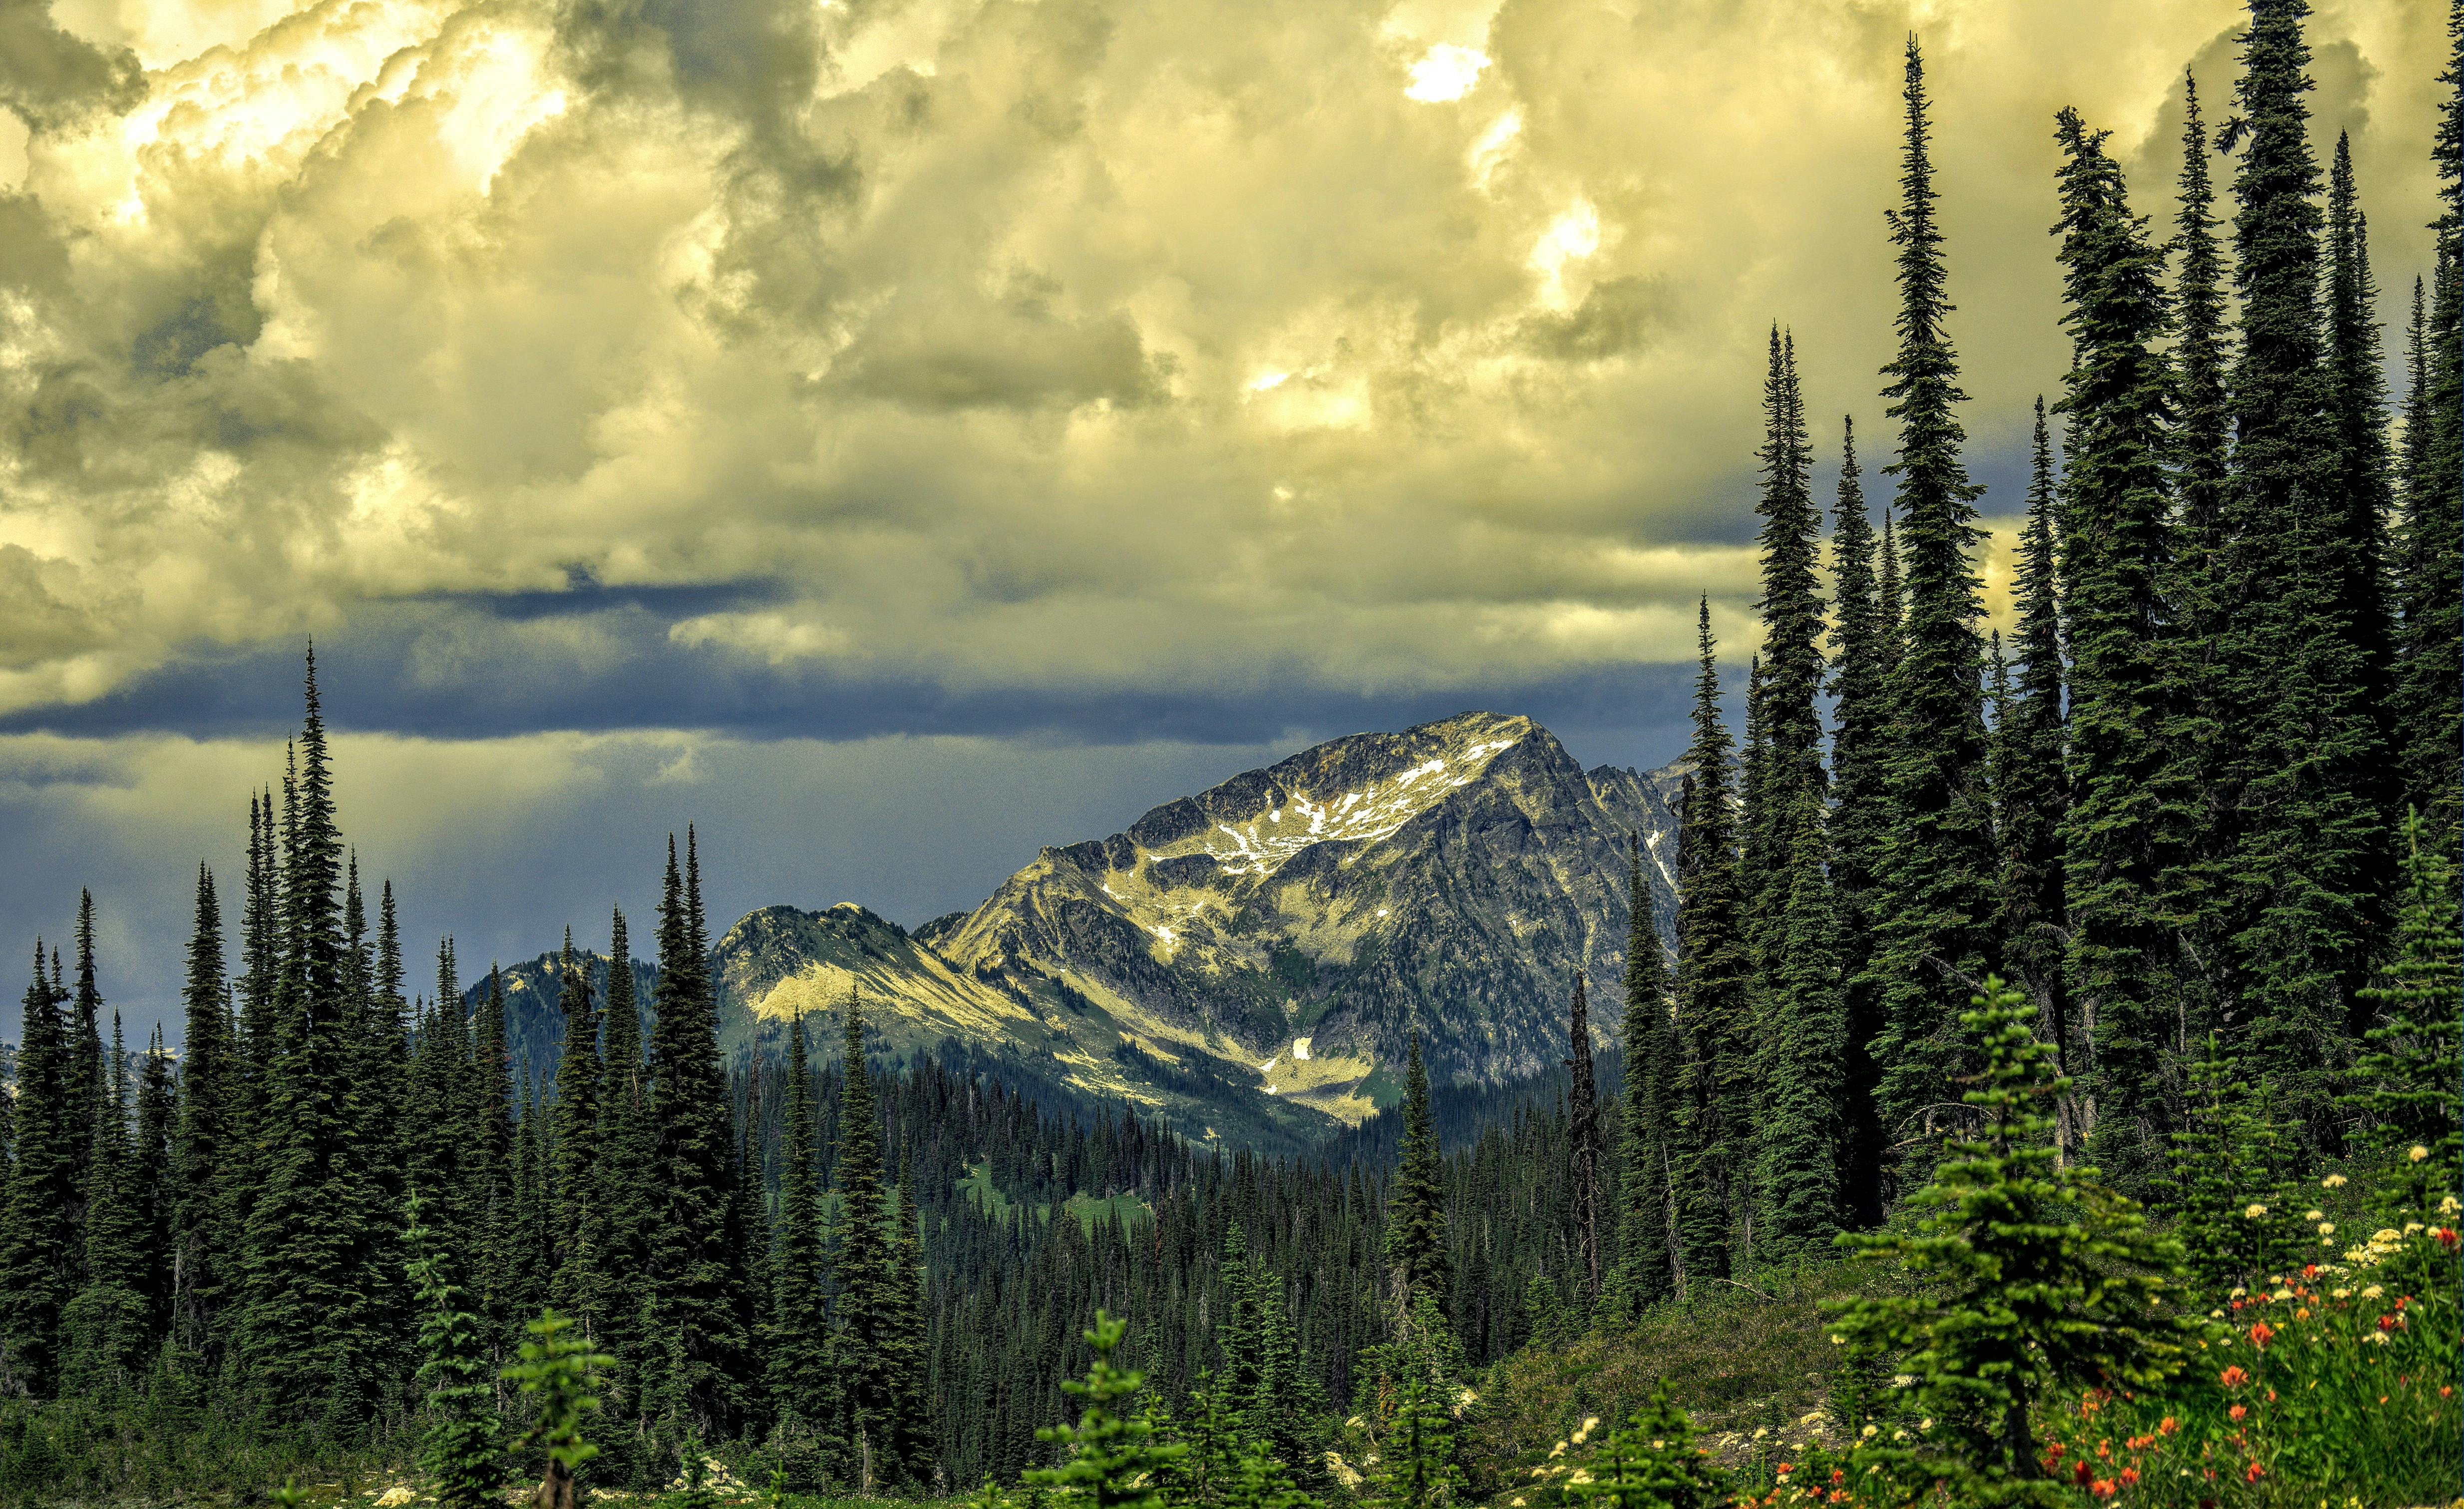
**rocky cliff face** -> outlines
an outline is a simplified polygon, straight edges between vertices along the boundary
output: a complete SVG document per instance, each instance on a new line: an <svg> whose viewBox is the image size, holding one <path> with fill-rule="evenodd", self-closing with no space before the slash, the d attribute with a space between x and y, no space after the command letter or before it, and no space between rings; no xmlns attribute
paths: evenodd
<svg viewBox="0 0 2464 1509"><path fill-rule="evenodd" d="M1673 921L1674 815L1656 779L1615 768L1584 772L1547 731L1524 717L1473 712L1402 731L1341 738L1150 812L1122 834L1044 852L964 921L935 932L935 949L979 979L1062 979L1160 1049L1250 1057L1260 1089L1354 1121L1385 1098L1415 1025L1439 1077L1498 1083L1562 1056L1565 1008L1577 970L1611 988L1622 975L1628 932L1627 841L1639 834L1659 929Z"/></svg>
<svg viewBox="0 0 2464 1509"><path fill-rule="evenodd" d="M1679 770L1582 769L1548 731L1526 718L1475 712L1404 730L1340 738L1151 811L1120 834L1044 851L971 913L937 919L911 934L850 901L818 912L768 906L731 926L714 948L723 1043L732 1054L781 1051L787 1021L802 1013L818 1054L835 1052L850 993L862 998L877 1050L893 1060L957 1048L1017 1064L1079 1092L1161 1110L1194 1136L1270 1144L1316 1135L1396 1098L1408 1032L1417 1027L1437 1078L1499 1085L1563 1058L1566 1010L1577 971L1590 975L1602 1044L1618 1017L1628 936L1628 843L1639 838L1658 934L1672 935Z"/></svg>

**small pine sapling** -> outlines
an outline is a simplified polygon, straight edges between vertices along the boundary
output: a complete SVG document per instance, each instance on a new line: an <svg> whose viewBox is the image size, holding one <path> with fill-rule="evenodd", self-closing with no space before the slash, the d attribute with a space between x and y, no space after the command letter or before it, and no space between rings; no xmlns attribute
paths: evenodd
<svg viewBox="0 0 2464 1509"><path fill-rule="evenodd" d="M1069 1503L1099 1509L1166 1509L1162 1486L1168 1468L1181 1455L1182 1448L1155 1441L1152 1422L1126 1412L1144 1383L1143 1374L1115 1366L1111 1359L1126 1332L1126 1323L1098 1309L1093 1327L1082 1334L1094 1354L1085 1380L1064 1380L1062 1389L1087 1401L1079 1422L1038 1430L1038 1439L1067 1448L1067 1457L1058 1467L1031 1469L1024 1475L1027 1483Z"/></svg>
<svg viewBox="0 0 2464 1509"><path fill-rule="evenodd" d="M535 1509L578 1509L583 1500L578 1470L599 1454L599 1448L583 1439L582 1426L584 1416L603 1408L598 1392L605 1370L615 1365L615 1358L596 1351L587 1340L575 1332L575 1322L550 1308L526 1325L532 1339L522 1343L518 1362L503 1370L505 1379L517 1383L520 1392L532 1401L537 1422L515 1445L517 1452L539 1445L548 1457L542 1480L530 1498Z"/></svg>

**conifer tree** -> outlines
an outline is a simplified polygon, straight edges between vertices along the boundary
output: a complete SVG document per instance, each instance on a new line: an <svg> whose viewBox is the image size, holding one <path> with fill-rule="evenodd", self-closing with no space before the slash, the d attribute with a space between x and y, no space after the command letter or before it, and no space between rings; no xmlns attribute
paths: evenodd
<svg viewBox="0 0 2464 1509"><path fill-rule="evenodd" d="M2337 453L2330 493L2341 508L2334 524L2336 618L2352 643L2365 712L2378 722L2375 735L2383 744L2390 732L2386 716L2389 702L2391 656L2383 536L2394 503L2392 458L2387 438L2387 393L2377 316L2378 288L2369 261L2366 217L2362 211L2348 134L2340 133L2329 169L2325 235L2325 334L2330 371L2329 418ZM2383 805L2392 801L2397 788L2383 766L2365 773L2373 796Z"/></svg>
<svg viewBox="0 0 2464 1509"><path fill-rule="evenodd" d="M139 1223L135 1271L145 1304L144 1328L149 1346L163 1334L167 1318L173 1276L171 1255L174 1126L178 1110L171 1058L157 1025L137 1074L135 1132L127 1178Z"/></svg>
<svg viewBox="0 0 2464 1509"><path fill-rule="evenodd" d="M770 1395L781 1425L809 1431L825 1430L835 1422L839 1401L827 1391L833 1375L823 1273L821 1192L805 1034L801 1012L790 1021L787 1095L772 1272L773 1289L766 1347Z"/></svg>
<svg viewBox="0 0 2464 1509"><path fill-rule="evenodd" d="M273 990L275 1017L259 1114L264 1118L256 1197L249 1213L248 1297L241 1328L244 1351L258 1407L269 1415L314 1421L337 1438L346 1438L363 1416L363 1354L370 1339L354 1255L357 1234L332 1218L329 1191L349 1180L348 1042L342 1032L340 863L341 848L334 818L329 760L310 653L306 677L306 715L279 824L281 951Z"/></svg>
<svg viewBox="0 0 2464 1509"><path fill-rule="evenodd" d="M1678 1021L1690 1062L1684 1110L1691 1165L1679 1173L1683 1265L1689 1277L1727 1276L1732 1202L1743 1194L1752 1057L1749 1040L1750 968L1744 934L1734 812L1729 795L1730 743L1719 711L1719 686L1705 597L1698 607L1699 665L1685 798L1680 835Z"/></svg>
<svg viewBox="0 0 2464 1509"><path fill-rule="evenodd" d="M1384 1422L1375 1491L1381 1509L1441 1509L1463 1500L1468 1490L1457 1459L1457 1435L1452 1411L1462 1392L1445 1341L1447 1332L1433 1291L1417 1296L1413 1326L1391 1351L1386 1371L1392 1382L1392 1412Z"/></svg>
<svg viewBox="0 0 2464 1509"><path fill-rule="evenodd" d="M884 1453L900 1481L921 1485L931 1480L936 1453L932 1410L925 1389L929 1362L929 1340L924 1293L925 1270L920 1212L907 1161L903 1159L892 1222L885 1369L892 1390Z"/></svg>
<svg viewBox="0 0 2464 1509"><path fill-rule="evenodd" d="M1826 876L1822 800L1810 786L1800 784L1795 794L1796 814L1761 1027L1768 1045L1766 1106L1756 1128L1758 1163L1756 1217L1764 1260L1783 1262L1826 1252L1839 1228L1841 1143L1838 1109L1844 1076L1844 1030L1833 900Z"/></svg>
<svg viewBox="0 0 2464 1509"><path fill-rule="evenodd" d="M2174 937L2162 895L2189 822L2187 800L2168 786L2167 631L2159 591L2167 575L2169 370L2156 344L2168 326L2160 256L2130 211L2120 169L2073 109L2058 114L2056 134L2066 158L2059 178L2066 317L2076 354L2059 409L2070 417L2070 447L2062 482L2061 563L2073 674L2068 687L2071 801L2061 812L2071 992L2094 1029L2090 1150L2123 1187L2142 1193L2166 1164L2177 1083L2167 1083L2168 1054L2180 1054L2181 997L2168 969Z"/></svg>
<svg viewBox="0 0 2464 1509"><path fill-rule="evenodd" d="M0 1361L10 1385L40 1398L54 1393L59 1382L61 1316L73 1294L80 1255L74 1248L80 1235L71 1222L72 1143L77 1129L70 1121L77 1064L61 1008L68 998L55 978L44 974L42 943L37 940L31 982L21 1003L21 1025L6 1219L0 1230Z"/></svg>
<svg viewBox="0 0 2464 1509"><path fill-rule="evenodd" d="M2005 958L2038 1008L2040 1030L2066 1069L2075 1054L2065 979L2063 934L2066 921L2061 825L2068 808L2063 696L2064 674L2055 521L2057 499L2054 460L2042 397L2035 404L2032 475L2014 585L2016 678L2007 702L1994 719L1991 779L2002 860L1999 924ZM2066 1157L2078 1141L2069 1105L2057 1112L2057 1139Z"/></svg>
<svg viewBox="0 0 2464 1509"><path fill-rule="evenodd" d="M2439 187L2439 212L2432 221L2433 254L2431 295L2409 411L2425 415L2417 424L2408 417L2408 468L2398 596L2403 617L2398 633L2395 706L2407 796L2442 842L2452 845L2464 826L2464 782L2458 779L2459 722L2464 714L2464 629L2459 626L2459 603L2464 603L2464 553L2455 544L2464 534L2464 7L2450 3L2448 67L2437 77L2445 91L2433 131L2432 161Z"/></svg>
<svg viewBox="0 0 2464 1509"><path fill-rule="evenodd" d="M2057 1165L2047 1121L2031 1108L2058 1086L2047 1047L2035 1034L2035 1008L2019 992L1991 978L1963 1020L1986 1062L1977 1086L1963 1094L1983 1123L1973 1140L1951 1140L1931 1186L1910 1198L1923 1216L1911 1232L1846 1238L1870 1256L1895 1257L1915 1282L1915 1292L1852 1300L1836 1313L1835 1333L1851 1343L1901 1355L1901 1369L1914 1377L1912 1401L1932 1424L1904 1446L1877 1441L1871 1454L1945 1485L1950 1500L1967 1505L2047 1501L2031 1412L2035 1401L2060 1387L2148 1387L2164 1376L2179 1352L2183 1324L2165 1305L2179 1249L2151 1235L2136 1208L2087 1182L2084 1170Z"/></svg>
<svg viewBox="0 0 2464 1509"><path fill-rule="evenodd" d="M1599 1298L1603 1258L1600 1248L1599 1191L1601 1142L1585 980L1577 971L1570 1026L1569 1151L1569 1211L1575 1235L1580 1306L1587 1315Z"/></svg>
<svg viewBox="0 0 2464 1509"><path fill-rule="evenodd" d="M903 1392L894 1372L892 1283L897 1253L888 1223L876 1106L867 1057L860 1003L850 990L842 1074L836 1180L839 1193L841 1241L832 1265L837 1291L837 1353L844 1375L860 1491L871 1493L876 1483L892 1481L895 1464L885 1455L897 1425L891 1417Z"/></svg>
<svg viewBox="0 0 2464 1509"><path fill-rule="evenodd" d="M2418 813L2408 813L2397 949L2384 983L2364 992L2380 1018L2365 1033L2368 1046L2356 1065L2354 1104L2369 1121L2368 1142L2392 1151L2426 1145L2440 1176L2452 1182L2464 1156L2458 1129L2459 1031L2464 1031L2464 946L2459 946L2456 866Z"/></svg>
<svg viewBox="0 0 2464 1509"><path fill-rule="evenodd" d="M1397 1334L1407 1337L1419 1315L1419 1303L1424 1296L1442 1317L1450 1295L1452 1275L1441 1152L1431 1114L1429 1084L1416 1028L1408 1036L1404 1129L1400 1161L1389 1189L1386 1217L1385 1253Z"/></svg>
<svg viewBox="0 0 2464 1509"><path fill-rule="evenodd" d="M1765 624L1759 720L1765 767L1758 806L1762 832L1754 835L1772 899L1783 896L1799 788L1826 793L1820 718L1816 703L1826 667L1822 648L1825 608L1816 578L1822 523L1811 489L1812 457L1793 342L1773 328L1765 394L1766 438L1760 455L1763 482L1756 512L1765 520L1759 537L1763 596L1756 605Z"/></svg>
<svg viewBox="0 0 2464 1509"><path fill-rule="evenodd" d="M1086 1402L1077 1425L1063 1424L1038 1431L1037 1436L1066 1453L1057 1467L1031 1469L1026 1475L1027 1483L1069 1504L1084 1504L1089 1509L1165 1509L1160 1488L1168 1469L1181 1454L1179 1448L1155 1441L1151 1421L1127 1413L1144 1383L1143 1374L1115 1367L1111 1360L1127 1326L1098 1309L1091 1328L1082 1334L1094 1356L1084 1380L1064 1380L1063 1390Z"/></svg>
<svg viewBox="0 0 2464 1509"><path fill-rule="evenodd" d="M2232 514L2235 544L2234 613L2227 655L2238 725L2224 732L2239 757L2235 794L2247 820L2234 858L2241 1016L2262 1059L2288 1066L2280 1086L2306 1143L2331 1148L2339 1132L2333 1114L2334 1084L2346 1057L2343 1030L2350 988L2364 970L2387 846L2384 815L2371 794L2383 755L2374 719L2364 702L2365 655L2339 597L2354 545L2338 498L2331 369L2321 325L2319 171L2308 142L2306 0L2254 0L2237 95L2239 110L2219 144L2239 150L2233 224L2243 338L2231 379L2235 433Z"/></svg>
<svg viewBox="0 0 2464 1509"><path fill-rule="evenodd" d="M421 1203L414 1193L408 1207L405 1244L412 1255L408 1269L422 1310L420 1340L423 1357L418 1372L429 1419L420 1457L441 1509L494 1509L495 1487L500 1478L499 1443L501 1431L483 1325L471 1294L452 1278L438 1234L421 1224Z"/></svg>
<svg viewBox="0 0 2464 1509"><path fill-rule="evenodd" d="M583 1420L604 1407L598 1392L603 1374L616 1360L593 1349L586 1336L575 1334L575 1321L549 1308L525 1325L530 1338L521 1344L518 1362L504 1374L532 1405L535 1424L513 1445L516 1452L537 1446L547 1459L541 1483L530 1498L531 1509L579 1509L583 1499L579 1475L585 1464L600 1454L600 1448L583 1436Z"/></svg>
<svg viewBox="0 0 2464 1509"><path fill-rule="evenodd" d="M193 1355L217 1363L240 1249L235 1183L241 1159L237 1098L240 1089L225 986L221 913L211 875L201 862L184 994L184 1062L172 1181L172 1327L179 1343Z"/></svg>
<svg viewBox="0 0 2464 1509"><path fill-rule="evenodd" d="M1669 1172L1675 1154L1673 1114L1678 1052L1671 1028L1666 966L1641 867L1641 841L1638 834L1630 838L1629 917L1622 1038L1624 1056L1623 1107L1619 1135L1621 1174L1618 1264L1611 1302L1612 1313L1630 1320L1642 1307L1675 1293L1676 1232L1672 1219L1675 1194Z"/></svg>
<svg viewBox="0 0 2464 1509"><path fill-rule="evenodd" d="M1602 1509L1715 1509L1728 1502L1724 1476L1696 1443L1696 1430L1688 1414L1672 1401L1665 1377L1655 1379L1651 1397L1624 1425L1613 1430L1588 1470L1590 1480L1570 1485L1567 1495L1578 1503L1600 1505Z"/></svg>
<svg viewBox="0 0 2464 1509"><path fill-rule="evenodd" d="M62 1392L85 1395L104 1394L124 1386L141 1364L148 1343L141 1247L143 1215L133 1196L125 1060L119 1018L115 1011L109 1070L103 1098L97 1105L86 1176L83 1283L65 1311L62 1327L66 1353ZM82 984L90 988L90 970L81 967ZM90 913L81 913L81 924L90 921Z"/></svg>
<svg viewBox="0 0 2464 1509"><path fill-rule="evenodd" d="M1877 540L1868 519L1850 416L1843 416L1842 458L1834 512L1833 576L1837 604L1831 662L1835 718L1831 761L1833 807L1828 822L1830 870L1837 914L1845 1037L1842 1096L1843 1217L1861 1227L1881 1220L1881 1139L1874 1109L1876 1071L1867 1047L1881 1028L1879 998L1868 965L1889 830L1889 800L1884 771L1891 731L1887 683L1896 616L1886 625L1877 568Z"/></svg>
<svg viewBox="0 0 2464 1509"><path fill-rule="evenodd" d="M75 1064L68 1091L67 1112L72 1129L70 1219L76 1236L75 1262L78 1282L84 1281L83 1248L90 1192L94 1189L93 1165L111 1079L103 1056L99 1028L102 998L99 989L94 946L94 906L90 890L81 888L74 937L76 966L73 1003L69 1025Z"/></svg>
<svg viewBox="0 0 2464 1509"><path fill-rule="evenodd" d="M466 1182L463 1198L477 1242L473 1293L491 1343L492 1362L499 1363L511 1351L523 1311L517 1299L520 1233L515 1184L516 1115L501 969L493 962L472 1028L472 1054L466 1076Z"/></svg>
<svg viewBox="0 0 2464 1509"><path fill-rule="evenodd" d="M2175 321L2172 472L2176 502L2168 557L2172 566L2162 591L2172 632L2167 656L2168 789L2187 793L2192 834L2164 873L2165 907L2181 940L2172 957L2186 1020L2218 1022L2233 987L2233 867L2241 823L2226 730L2240 726L2228 658L2234 587L2230 465L2233 414L2227 385L2229 319L2209 159L2212 149L2193 77L2186 76L2186 117L2172 250L2180 257L2171 301Z"/></svg>
<svg viewBox="0 0 2464 1509"><path fill-rule="evenodd" d="M561 962L560 1007L566 1030L556 1077L554 1212L555 1266L551 1289L554 1303L593 1343L605 1319L609 1300L605 1250L607 1242L597 1160L603 1075L599 1049L600 1024L586 972L574 959L569 929Z"/></svg>
<svg viewBox="0 0 2464 1509"><path fill-rule="evenodd" d="M645 1425L649 1406L643 1389L646 1339L642 1320L648 1297L644 1275L653 1247L655 1139L649 1115L637 998L625 915L612 911L603 1066L602 1120L597 1142L596 1182L605 1235L605 1269L609 1286L602 1334L606 1350L620 1360L611 1370L610 1397L614 1408L629 1411L636 1431Z"/></svg>
<svg viewBox="0 0 2464 1509"><path fill-rule="evenodd" d="M1945 327L1949 312L1929 144L1930 127L1921 55L1913 35L1906 44L1901 206L1889 215L1900 293L1897 354L1883 371L1901 434L1893 475L1906 604L1900 657L1888 680L1896 735L1885 761L1892 814L1877 943L1868 970L1880 997L1878 1114L1885 1139L1896 1144L1922 1132L1902 1160L1920 1166L1929 1154L1932 1127L1966 1057L1951 1006L1960 978L1980 978L1990 962L1995 873L1982 708L1981 601L1974 570L1976 487L1963 467L1957 359Z"/></svg>
<svg viewBox="0 0 2464 1509"><path fill-rule="evenodd" d="M2235 1060L2225 1053L2219 1034L2211 1032L2200 1055L2185 1065L2187 1090L2173 1138L2173 1170L2167 1192L2178 1218L2177 1233L2190 1270L2211 1293L2234 1284L2251 1284L2287 1265L2300 1232L2288 1227L2290 1201L2282 1197L2281 1145L2263 1110L2267 1080L2262 1065Z"/></svg>

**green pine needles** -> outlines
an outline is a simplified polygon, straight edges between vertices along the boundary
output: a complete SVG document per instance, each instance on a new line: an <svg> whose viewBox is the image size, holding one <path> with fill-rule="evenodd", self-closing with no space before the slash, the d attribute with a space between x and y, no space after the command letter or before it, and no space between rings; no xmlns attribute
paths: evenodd
<svg viewBox="0 0 2464 1509"><path fill-rule="evenodd" d="M1977 1124L1947 1142L1932 1184L1909 1199L1918 1219L1908 1231L1841 1238L1869 1258L1896 1258L1917 1292L1854 1302L1837 1315L1834 1330L1847 1345L1903 1354L1909 1396L1901 1413L1924 1417L1907 1444L1876 1446L1873 1457L1918 1480L1941 1484L1959 1504L2068 1503L2067 1491L2044 1479L2031 1410L2057 1387L2145 1387L2161 1382L2181 1347L2185 1321L2174 1310L2179 1249L2152 1235L2137 1207L2092 1183L2089 1170L2057 1163L2049 1120L2035 1108L2063 1088L2035 1030L2035 1010L2021 993L1992 979L1961 1020L1984 1065L1977 1086L1962 1096Z"/></svg>

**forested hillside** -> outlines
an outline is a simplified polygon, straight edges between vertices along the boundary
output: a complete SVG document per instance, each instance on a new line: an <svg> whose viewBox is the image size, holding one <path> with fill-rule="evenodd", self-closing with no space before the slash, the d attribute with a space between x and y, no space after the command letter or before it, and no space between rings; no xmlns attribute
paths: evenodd
<svg viewBox="0 0 2464 1509"><path fill-rule="evenodd" d="M1899 308L1881 395L1893 451L1870 499L1848 420L1827 530L1793 334L1769 330L1759 501L1762 635L1732 732L1706 595L1675 847L1674 961L1655 933L1655 857L1631 834L1620 860L1626 939L1524 950L1565 969L1538 1076L1450 1074L1468 1036L1445 980L1380 975L1392 1107L1301 1152L1243 1152L1039 1061L957 1041L888 1072L874 1061L863 986L794 1007L732 1067L694 829L668 841L654 917L610 916L605 959L567 949L513 976L401 937L392 887L347 842L313 652L301 726L278 783L251 795L246 872L197 876L181 1054L124 1044L96 961L97 905L81 897L69 939L35 942L0 1141L0 1493L33 1501L263 1495L297 1475L326 1495L469 1507L534 1479L545 1509L592 1494L940 1497L1110 1506L1728 1504L2418 1504L2464 1476L2459 1364L2464 635L2464 4L2453 5L2436 143L2436 243L2389 390L2352 152L2313 144L2301 0L2254 0L2229 107L2204 114L2193 81L2173 181L2131 184L2098 125L2066 109L2048 122L2063 165L2045 191L2074 360L2039 403L2011 634L1988 632L1924 56L1907 43L1899 203L1887 214ZM507 1032L513 988L556 996L556 1048Z"/></svg>

